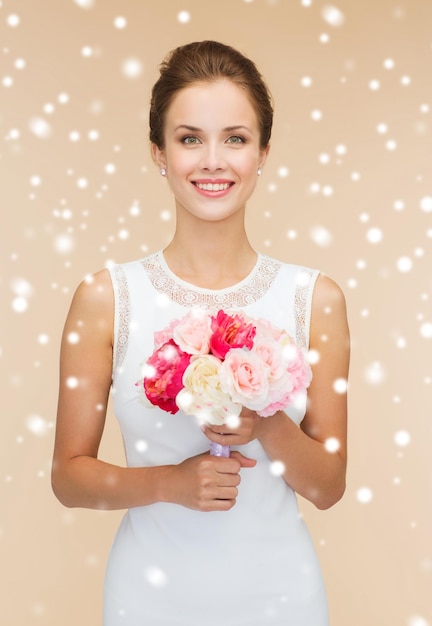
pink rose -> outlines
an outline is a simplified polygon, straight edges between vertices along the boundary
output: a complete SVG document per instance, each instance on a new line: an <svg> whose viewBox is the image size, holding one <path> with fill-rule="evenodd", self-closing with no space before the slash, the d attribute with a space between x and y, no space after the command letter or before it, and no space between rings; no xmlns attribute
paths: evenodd
<svg viewBox="0 0 432 626"><path fill-rule="evenodd" d="M213 333L210 339L210 350L212 354L223 360L228 351L232 348L243 348L252 349L253 343L256 331L254 324L246 322L243 316L239 314L231 315L226 314L223 310L220 310L215 317L211 317L212 329Z"/></svg>
<svg viewBox="0 0 432 626"><path fill-rule="evenodd" d="M191 355L185 353L177 346L173 340L170 340L152 354L152 355L147 361L147 370L148 374L144 377L144 387L145 393L150 402L155 405L166 411L174 414L179 410L175 400L178 393L183 387L182 380L183 374L190 362Z"/></svg>
<svg viewBox="0 0 432 626"><path fill-rule="evenodd" d="M294 402L299 393L304 393L307 388L310 384L312 376L311 368L303 351L298 348L291 338L286 335L289 340L283 348L281 352L282 358L283 372L280 377L274 375L270 377L269 382L270 389L268 398L269 402L267 406L257 411L260 416L265 417L272 415L279 410L284 409Z"/></svg>
<svg viewBox="0 0 432 626"><path fill-rule="evenodd" d="M240 403L247 408L252 410L256 410L264 408L268 402L269 383L268 380L268 368L258 355L250 351L237 348L233 348L227 354L220 368L220 372L221 386L224 392L228 393L234 402Z"/></svg>
<svg viewBox="0 0 432 626"><path fill-rule="evenodd" d="M182 321L178 319L173 319L167 327L161 330L154 332L154 348L157 350L172 339L174 330L177 325Z"/></svg>
<svg viewBox="0 0 432 626"><path fill-rule="evenodd" d="M200 354L208 354L210 338L212 334L212 324L210 316L198 310L191 310L179 323L175 325L172 335L174 340L184 352L195 355Z"/></svg>

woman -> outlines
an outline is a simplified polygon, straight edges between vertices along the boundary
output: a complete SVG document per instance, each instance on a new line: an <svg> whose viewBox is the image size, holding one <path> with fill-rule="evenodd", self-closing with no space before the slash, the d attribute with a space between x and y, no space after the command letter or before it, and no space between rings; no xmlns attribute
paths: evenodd
<svg viewBox="0 0 432 626"><path fill-rule="evenodd" d="M335 391L335 381L348 379L349 341L344 298L336 283L316 271L287 264L255 252L248 239L244 224L246 205L268 156L272 119L271 96L254 64L236 50L216 42L205 41L175 49L161 66L161 74L153 89L150 114L150 135L153 157L174 195L177 221L174 237L165 249L140 260L101 271L78 287L66 322L62 346L60 391L53 471L53 491L65 506L127 510L110 553L105 583L104 626L217 625L325 626L328 622L325 591L314 549L297 507L295 491L323 510L335 504L344 493L346 464L346 394ZM243 408L238 424L198 428L195 420L181 411L175 415L143 404L135 386L142 362L153 352L153 334L196 307L207 311L240 310L250 317L263 318L292 335L300 348L314 350L313 376L306 401L294 403L266 418ZM127 456L127 468L110 465L97 458L111 385L115 411L121 425ZM208 456L209 441L232 447L230 458ZM79 333L80 342L67 342L71 332Z"/></svg>

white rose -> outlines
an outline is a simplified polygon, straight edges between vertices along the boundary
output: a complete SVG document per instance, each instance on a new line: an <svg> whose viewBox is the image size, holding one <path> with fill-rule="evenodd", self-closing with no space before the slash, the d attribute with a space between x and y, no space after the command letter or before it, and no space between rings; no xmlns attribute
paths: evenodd
<svg viewBox="0 0 432 626"><path fill-rule="evenodd" d="M217 425L225 424L228 418L240 415L242 405L231 401L230 396L221 389L219 372L222 361L212 355L194 356L183 375L182 380L184 387L177 395L176 402L180 409L188 414L196 416L201 423L206 422Z"/></svg>

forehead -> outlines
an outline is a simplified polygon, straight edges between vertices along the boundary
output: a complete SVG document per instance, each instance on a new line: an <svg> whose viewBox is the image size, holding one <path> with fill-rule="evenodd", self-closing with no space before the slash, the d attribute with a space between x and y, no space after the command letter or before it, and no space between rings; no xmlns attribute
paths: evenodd
<svg viewBox="0 0 432 626"><path fill-rule="evenodd" d="M246 90L231 81L225 79L220 81L208 82L198 82L180 90L173 99L168 109L166 120L167 126L175 126L185 124L202 127L206 125L212 126L219 125L225 127L237 125L247 125L255 129L259 128L256 114Z"/></svg>

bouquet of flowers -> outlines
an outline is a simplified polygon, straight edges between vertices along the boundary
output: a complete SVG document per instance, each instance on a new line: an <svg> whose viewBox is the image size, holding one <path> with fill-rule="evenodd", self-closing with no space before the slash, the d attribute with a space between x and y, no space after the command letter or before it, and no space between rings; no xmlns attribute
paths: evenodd
<svg viewBox="0 0 432 626"><path fill-rule="evenodd" d="M214 315L198 310L191 310L183 318L174 320L165 330L154 332L154 352L143 365L139 384L151 403L172 414L180 410L197 418L200 422L220 425L235 422L244 407L256 411L259 416L266 417L287 406L295 400L297 394L308 387L312 376L310 366L306 355L286 332L277 328L266 320L249 318L239 311L232 314L220 310ZM229 450L214 449L210 453L229 456Z"/></svg>

